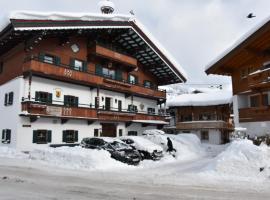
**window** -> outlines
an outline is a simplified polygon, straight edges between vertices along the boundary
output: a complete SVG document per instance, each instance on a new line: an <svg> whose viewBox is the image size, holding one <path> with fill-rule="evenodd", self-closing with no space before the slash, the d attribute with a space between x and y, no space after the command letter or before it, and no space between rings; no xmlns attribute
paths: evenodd
<svg viewBox="0 0 270 200"><path fill-rule="evenodd" d="M188 115L181 115L180 118L180 122L192 121L192 115L190 114L186 114Z"/></svg>
<svg viewBox="0 0 270 200"><path fill-rule="evenodd" d="M44 144L51 143L52 139L51 140L52 134L51 130L34 130L33 133L33 143L40 144Z"/></svg>
<svg viewBox="0 0 270 200"><path fill-rule="evenodd" d="M99 97L95 97L95 108L98 109L99 107Z"/></svg>
<svg viewBox="0 0 270 200"><path fill-rule="evenodd" d="M43 92L37 91L35 93L35 101L45 103L50 103L51 105L52 101L52 94L47 92Z"/></svg>
<svg viewBox="0 0 270 200"><path fill-rule="evenodd" d="M78 97L68 95L64 95L64 105L70 107L78 107Z"/></svg>
<svg viewBox="0 0 270 200"><path fill-rule="evenodd" d="M130 74L129 73L128 79L128 83L133 84L138 84L138 80L137 76Z"/></svg>
<svg viewBox="0 0 270 200"><path fill-rule="evenodd" d="M99 137L99 129L94 129L94 137Z"/></svg>
<svg viewBox="0 0 270 200"><path fill-rule="evenodd" d="M212 120L216 120L215 115L216 114L208 113L201 113L199 116L199 120L203 121Z"/></svg>
<svg viewBox="0 0 270 200"><path fill-rule="evenodd" d="M115 70L111 69L109 69L104 67L103 66L102 71L103 76L113 79L115 79Z"/></svg>
<svg viewBox="0 0 270 200"><path fill-rule="evenodd" d="M153 87L152 86L152 83L150 81L146 80L144 82L144 87L149 88Z"/></svg>
<svg viewBox="0 0 270 200"><path fill-rule="evenodd" d="M81 71L87 71L87 63L84 61L83 61L76 59L71 59L71 66L72 66L74 70Z"/></svg>
<svg viewBox="0 0 270 200"><path fill-rule="evenodd" d="M40 53L39 56L39 60L42 62L50 64L60 65L61 63L61 61L59 57L48 54Z"/></svg>
<svg viewBox="0 0 270 200"><path fill-rule="evenodd" d="M0 62L0 74L4 73L3 72L3 62Z"/></svg>
<svg viewBox="0 0 270 200"><path fill-rule="evenodd" d="M119 137L123 136L123 129L119 129Z"/></svg>
<svg viewBox="0 0 270 200"><path fill-rule="evenodd" d="M155 114L155 108L149 108L147 109L148 113L149 114Z"/></svg>
<svg viewBox="0 0 270 200"><path fill-rule="evenodd" d="M138 112L137 106L131 104L129 105L128 106L128 111L131 112Z"/></svg>
<svg viewBox="0 0 270 200"><path fill-rule="evenodd" d="M6 93L4 99L5 97L4 101L4 105L6 106L13 105L14 93L12 92L8 93Z"/></svg>
<svg viewBox="0 0 270 200"><path fill-rule="evenodd" d="M209 139L209 132L207 131L201 131L201 140L204 140L208 141Z"/></svg>
<svg viewBox="0 0 270 200"><path fill-rule="evenodd" d="M10 144L11 140L11 130L9 129L3 129L2 132L2 143L5 144Z"/></svg>
<svg viewBox="0 0 270 200"><path fill-rule="evenodd" d="M74 130L64 130L63 133L63 142L68 143L73 143L78 142L78 131Z"/></svg>
<svg viewBox="0 0 270 200"><path fill-rule="evenodd" d="M250 96L250 107L259 107L259 96L257 95L255 96Z"/></svg>
<svg viewBox="0 0 270 200"><path fill-rule="evenodd" d="M137 136L138 135L137 131L128 131L128 136Z"/></svg>
<svg viewBox="0 0 270 200"><path fill-rule="evenodd" d="M263 94L262 96L262 100L263 106L268 106L269 105L268 94Z"/></svg>

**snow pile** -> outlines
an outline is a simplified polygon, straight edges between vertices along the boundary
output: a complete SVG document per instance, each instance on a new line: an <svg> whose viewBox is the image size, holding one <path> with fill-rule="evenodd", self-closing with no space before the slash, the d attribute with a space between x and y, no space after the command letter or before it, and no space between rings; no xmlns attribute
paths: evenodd
<svg viewBox="0 0 270 200"><path fill-rule="evenodd" d="M28 156L25 154L20 152L15 150L15 149L3 146L1 147L0 145L0 157L11 158L25 158Z"/></svg>
<svg viewBox="0 0 270 200"><path fill-rule="evenodd" d="M196 135L190 134L169 135L164 134L160 134L159 130L150 130L150 134L144 135L144 137L149 140L158 145L160 145L163 149L165 153L168 149L167 144L167 137L168 137L172 140L173 146L176 150L176 156L177 160L190 160L195 159L201 157L205 155L205 151L201 144L200 140L199 139ZM147 132L145 130L144 134ZM155 132L156 131L156 134L154 134Z"/></svg>
<svg viewBox="0 0 270 200"><path fill-rule="evenodd" d="M270 148L265 145L257 146L253 145L252 141L248 140L238 140L230 144L228 148L223 152L216 157L213 162L206 167L203 171L205 172L209 172L213 174L218 173L216 174L228 176L245 177L256 177L260 176L269 178L270 174Z"/></svg>
<svg viewBox="0 0 270 200"><path fill-rule="evenodd" d="M150 130L145 130L143 133L143 135L156 135L160 134L161 135L165 135L165 132L161 130L155 129L148 129Z"/></svg>
<svg viewBox="0 0 270 200"><path fill-rule="evenodd" d="M139 136L123 136L119 138L124 139L130 139L134 141L135 142L131 145L134 146L136 149L149 152L152 152L156 150L158 151L162 151L163 149L158 145L143 137Z"/></svg>
<svg viewBox="0 0 270 200"><path fill-rule="evenodd" d="M110 153L104 150L94 150L86 149L79 147L62 147L60 148L48 148L40 150L34 150L29 153L29 159L37 161L41 161L44 165L45 164L62 168L73 169L77 169L96 170L94 169L104 170L113 168L128 167L127 165L115 160L111 158Z"/></svg>
<svg viewBox="0 0 270 200"><path fill-rule="evenodd" d="M220 91L216 91L204 93L200 93L194 94L195 93L189 94L185 94L179 95L172 99L171 99L167 102L167 106L171 107L178 106L204 106L217 105L228 104L232 103L232 93L231 91L219 90Z"/></svg>

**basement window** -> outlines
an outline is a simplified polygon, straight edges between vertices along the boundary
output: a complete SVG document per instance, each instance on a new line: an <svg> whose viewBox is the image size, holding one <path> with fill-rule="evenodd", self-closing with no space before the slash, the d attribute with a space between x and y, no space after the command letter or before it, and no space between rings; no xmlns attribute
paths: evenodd
<svg viewBox="0 0 270 200"><path fill-rule="evenodd" d="M52 139L52 131L50 130L34 130L33 133L33 143L40 144L44 144L51 143Z"/></svg>
<svg viewBox="0 0 270 200"><path fill-rule="evenodd" d="M73 143L78 142L78 131L76 130L64 130L63 133L63 142L69 143Z"/></svg>
<svg viewBox="0 0 270 200"><path fill-rule="evenodd" d="M3 129L2 132L2 143L5 144L10 144L11 138L11 130L9 129Z"/></svg>

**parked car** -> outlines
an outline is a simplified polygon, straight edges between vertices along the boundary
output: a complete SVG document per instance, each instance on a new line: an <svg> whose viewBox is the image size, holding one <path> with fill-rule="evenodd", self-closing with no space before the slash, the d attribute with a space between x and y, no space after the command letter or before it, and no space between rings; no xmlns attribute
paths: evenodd
<svg viewBox="0 0 270 200"><path fill-rule="evenodd" d="M136 150L130 146L119 140L110 138L98 138L95 137L91 138L84 138L81 142L81 147L91 149L105 150L109 152L114 159L131 165L137 165L140 163L141 159L140 153Z"/></svg>
<svg viewBox="0 0 270 200"><path fill-rule="evenodd" d="M158 145L150 141L149 140L139 136L124 136L119 138L121 140L127 144L130 145L139 151L143 159L160 160L163 156L163 149Z"/></svg>

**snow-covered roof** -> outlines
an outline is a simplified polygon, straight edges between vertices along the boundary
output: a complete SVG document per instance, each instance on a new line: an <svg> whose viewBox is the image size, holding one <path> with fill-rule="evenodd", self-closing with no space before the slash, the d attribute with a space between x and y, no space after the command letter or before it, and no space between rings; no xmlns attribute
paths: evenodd
<svg viewBox="0 0 270 200"><path fill-rule="evenodd" d="M251 36L270 21L270 17L265 18L262 22L258 24L249 31L246 33L241 37L231 46L222 53L208 64L207 66L206 64L205 71L209 70L213 65L214 65L229 54L229 53L235 49Z"/></svg>
<svg viewBox="0 0 270 200"><path fill-rule="evenodd" d="M205 93L201 93L193 94L195 93L189 94L185 94L179 95L172 99L168 100L167 105L168 107L185 106L212 106L219 105L228 104L232 103L232 93L231 91L221 90L218 91L214 90L215 91Z"/></svg>
<svg viewBox="0 0 270 200"><path fill-rule="evenodd" d="M128 28L132 28L137 34L141 36L146 44L151 48L172 71L182 82L185 82L187 78L187 75L184 69L180 66L176 60L157 40L137 19L135 19L133 15L112 14L90 13L77 13L55 12L41 12L17 11L11 13L8 20L4 20L6 21L0 25L0 34L3 29L10 23L10 20L38 20L61 21L73 21L75 22L67 26L55 25L49 27L35 26L18 27L14 27L15 31L38 30L47 30L70 29L78 28L83 29L87 29L108 28L108 25L103 27L102 25L96 26L80 26L76 25L76 21L104 21L127 22L131 22L135 24L144 35L150 40L144 39L139 32L135 28L130 25L126 27L122 26L121 27L117 27L117 25L112 25L111 28ZM149 44L149 40L154 45ZM161 56L157 49L161 52Z"/></svg>

